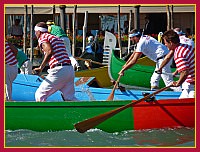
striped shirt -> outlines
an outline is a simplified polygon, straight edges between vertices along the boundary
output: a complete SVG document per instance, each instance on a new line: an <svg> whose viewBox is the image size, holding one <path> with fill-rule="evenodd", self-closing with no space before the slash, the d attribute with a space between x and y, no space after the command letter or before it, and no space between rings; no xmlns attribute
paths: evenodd
<svg viewBox="0 0 200 152"><path fill-rule="evenodd" d="M42 43L49 42L51 45L53 50L52 50L53 52L50 60L49 63L50 68L52 68L58 64L65 64L63 63L71 64L71 62L68 56L63 40L62 40L59 38L51 34L47 33L43 33L43 35L42 33L39 39L38 38L39 46L43 45L42 44Z"/></svg>
<svg viewBox="0 0 200 152"><path fill-rule="evenodd" d="M9 65L16 65L18 62L15 56L8 43L9 42L5 42L5 63Z"/></svg>
<svg viewBox="0 0 200 152"><path fill-rule="evenodd" d="M188 69L189 71L189 73L185 81L189 83L194 83L195 81L195 60L194 49L190 46L186 44L181 44L180 42L180 45L175 49L174 58L176 65L177 69L179 73L184 70Z"/></svg>

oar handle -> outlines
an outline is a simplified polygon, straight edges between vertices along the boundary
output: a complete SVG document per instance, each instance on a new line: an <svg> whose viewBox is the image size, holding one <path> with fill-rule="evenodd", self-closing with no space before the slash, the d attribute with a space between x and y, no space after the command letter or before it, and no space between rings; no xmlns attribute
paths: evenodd
<svg viewBox="0 0 200 152"><path fill-rule="evenodd" d="M122 76L123 75L119 75L117 81L115 82L114 89L112 90L116 89L117 86Z"/></svg>
<svg viewBox="0 0 200 152"><path fill-rule="evenodd" d="M122 111L132 106L133 106L133 105L145 100L150 97L155 95L167 89L173 85L169 85L171 86L168 86L156 91L155 92L144 97L140 99L135 102L132 102L128 104L118 108L105 113L83 121L76 124L75 125L76 130L81 133L83 133L92 128L93 128L103 122L109 118Z"/></svg>
<svg viewBox="0 0 200 152"><path fill-rule="evenodd" d="M117 81L116 81L114 86L108 98L107 97L107 101L112 100L113 100L114 96L114 93L117 86L121 77L122 77L121 73L118 77Z"/></svg>

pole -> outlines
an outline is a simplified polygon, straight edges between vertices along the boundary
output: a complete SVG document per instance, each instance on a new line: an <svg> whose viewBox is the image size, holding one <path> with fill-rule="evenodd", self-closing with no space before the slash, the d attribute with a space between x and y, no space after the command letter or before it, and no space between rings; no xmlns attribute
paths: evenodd
<svg viewBox="0 0 200 152"><path fill-rule="evenodd" d="M27 5L24 5L24 28L23 41L23 49L25 54L27 54L26 48L27 40L27 13L28 15L27 11L28 13Z"/></svg>
<svg viewBox="0 0 200 152"><path fill-rule="evenodd" d="M33 62L33 53L34 49L33 46L33 13L34 9L32 4L31 6L31 14L30 27L30 46L31 50L30 55L30 61Z"/></svg>
<svg viewBox="0 0 200 152"><path fill-rule="evenodd" d="M65 5L61 5L59 6L60 10L60 20L61 26L64 31L66 31L66 23L65 14L65 10L66 6Z"/></svg>
<svg viewBox="0 0 200 152"><path fill-rule="evenodd" d="M74 56L75 55L76 43L76 17L77 5L74 5L74 9L73 18L73 37L72 50L72 55Z"/></svg>
<svg viewBox="0 0 200 152"><path fill-rule="evenodd" d="M120 52L120 58L122 58L122 52L121 39L121 34L120 21L120 5L118 5L118 41Z"/></svg>
<svg viewBox="0 0 200 152"><path fill-rule="evenodd" d="M169 5L166 6L167 12L167 29L168 31L171 27L171 17Z"/></svg>
<svg viewBox="0 0 200 152"><path fill-rule="evenodd" d="M128 34L131 30L132 24L132 10L130 10L129 17L129 25ZM128 37L128 55L130 52L129 47L130 49L130 44L131 44L129 36Z"/></svg>
<svg viewBox="0 0 200 152"><path fill-rule="evenodd" d="M83 53L85 51L86 43L86 35L87 29L88 15L88 11L86 11L85 14L84 24L83 29L83 51L82 49Z"/></svg>
<svg viewBox="0 0 200 152"><path fill-rule="evenodd" d="M133 8L135 8L134 19L134 28L138 30L140 30L140 5L138 5Z"/></svg>
<svg viewBox="0 0 200 152"><path fill-rule="evenodd" d="M52 19L55 23L55 5L53 5L53 19Z"/></svg>
<svg viewBox="0 0 200 152"><path fill-rule="evenodd" d="M174 8L172 4L171 7L171 29L175 28L174 27L174 25L173 14Z"/></svg>

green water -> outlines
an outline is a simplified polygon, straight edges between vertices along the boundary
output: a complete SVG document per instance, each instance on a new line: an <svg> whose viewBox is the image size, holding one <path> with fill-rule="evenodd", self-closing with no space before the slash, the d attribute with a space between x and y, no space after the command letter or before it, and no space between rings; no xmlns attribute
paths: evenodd
<svg viewBox="0 0 200 152"><path fill-rule="evenodd" d="M6 130L5 143L5 147L195 147L195 132L194 128L188 128L182 127L184 128L168 129L170 128L163 129L159 129L139 130L135 131L131 130L127 131L113 133L109 133L96 129L89 130L88 132L82 134L77 132L76 130L67 131L51 132L36 132L28 130L18 130L14 131Z"/></svg>

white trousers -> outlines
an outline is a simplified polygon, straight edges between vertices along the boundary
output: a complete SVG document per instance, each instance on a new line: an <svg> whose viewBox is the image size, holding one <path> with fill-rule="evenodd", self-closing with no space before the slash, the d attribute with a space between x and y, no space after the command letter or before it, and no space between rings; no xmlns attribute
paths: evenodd
<svg viewBox="0 0 200 152"><path fill-rule="evenodd" d="M195 96L195 89L194 85L187 82L184 82L182 85L182 92L179 98L194 98Z"/></svg>
<svg viewBox="0 0 200 152"><path fill-rule="evenodd" d="M72 66L58 66L48 70L48 74L39 87L36 91L35 96L35 100L38 101L46 101L48 97L57 91L60 90L62 93L64 100L68 101L71 100L75 101L78 99L73 95L75 95L74 80L75 74Z"/></svg>
<svg viewBox="0 0 200 152"><path fill-rule="evenodd" d="M32 64L30 60L28 60L24 62L20 69L22 75L23 74L32 74Z"/></svg>
<svg viewBox="0 0 200 152"><path fill-rule="evenodd" d="M59 38L63 40L66 47L67 52L69 57L71 61L71 63L74 69L77 69L75 68L79 67L79 65L76 59L72 56L71 51L71 46L70 41L68 37L60 37L62 38Z"/></svg>
<svg viewBox="0 0 200 152"><path fill-rule="evenodd" d="M13 66L9 65L6 64L6 82L5 87L6 97L6 101L12 101L12 84L16 77L17 77L18 71L17 65Z"/></svg>
<svg viewBox="0 0 200 152"><path fill-rule="evenodd" d="M151 86L155 86L159 87L159 82L161 78L162 78L166 86L170 85L173 81L173 77L171 73L171 68L170 66L172 62L172 60L169 61L168 64L167 64L163 67L162 72L163 74L157 74L155 71L159 68L164 59L163 57L163 59L159 59L156 63L156 67L154 72L151 78L151 82L150 80ZM181 92L181 87L171 87L172 90L175 91ZM163 73L167 73L169 74L165 74Z"/></svg>

